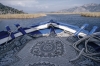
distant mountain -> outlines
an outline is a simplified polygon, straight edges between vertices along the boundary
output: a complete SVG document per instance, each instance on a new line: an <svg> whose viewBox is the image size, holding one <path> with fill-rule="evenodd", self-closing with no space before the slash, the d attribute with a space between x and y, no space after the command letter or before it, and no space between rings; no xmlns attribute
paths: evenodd
<svg viewBox="0 0 100 66"><path fill-rule="evenodd" d="M1 3L0 4L0 14L18 14L25 13L23 11L19 10L16 9L8 6L6 6Z"/></svg>
<svg viewBox="0 0 100 66"><path fill-rule="evenodd" d="M64 9L57 12L100 12L100 4L96 4L92 3L90 4L86 4L82 6L75 7L67 9Z"/></svg>

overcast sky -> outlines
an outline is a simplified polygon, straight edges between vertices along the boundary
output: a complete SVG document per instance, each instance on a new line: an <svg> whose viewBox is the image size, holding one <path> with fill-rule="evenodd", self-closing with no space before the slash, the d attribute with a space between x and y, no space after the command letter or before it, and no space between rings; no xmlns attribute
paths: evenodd
<svg viewBox="0 0 100 66"><path fill-rule="evenodd" d="M21 10L23 10L25 12L32 13L40 11L57 11L63 9L70 8L76 6L80 6L85 4L94 3L100 4L100 0L0 0L0 4L1 3L8 6Z"/></svg>

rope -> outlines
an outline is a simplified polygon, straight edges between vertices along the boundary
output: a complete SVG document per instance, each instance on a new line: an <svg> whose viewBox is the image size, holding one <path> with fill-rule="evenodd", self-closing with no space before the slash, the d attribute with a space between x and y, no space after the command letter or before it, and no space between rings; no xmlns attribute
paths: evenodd
<svg viewBox="0 0 100 66"><path fill-rule="evenodd" d="M7 44L11 35L11 34L13 31L8 31L9 35L7 41L5 43ZM20 27L20 25L16 30L15 28L14 32L18 30Z"/></svg>
<svg viewBox="0 0 100 66"><path fill-rule="evenodd" d="M6 42L7 45L8 42L12 32L8 32L9 34L8 38Z"/></svg>
<svg viewBox="0 0 100 66"><path fill-rule="evenodd" d="M57 38L59 38L59 40L65 44L67 44L67 43L63 41L61 37L62 37L62 35L58 35ZM69 45L71 45L70 43Z"/></svg>
<svg viewBox="0 0 100 66"><path fill-rule="evenodd" d="M100 62L100 57L99 56L100 56L100 52L96 53L91 52L88 49L87 45L88 45L89 40L92 38L96 37L96 35L100 35L100 32L95 33L92 35L83 38L73 44L74 44L72 45L76 51L76 50L78 51L81 52L81 50L77 46L80 45L81 42L85 40L85 44L84 45L85 45L85 49L84 52L82 53L83 56L87 57L95 61ZM97 37L99 40L100 38ZM97 57L96 59L95 57ZM92 56L95 56L95 57ZM99 56L98 56L99 55ZM74 61L74 60L73 61Z"/></svg>
<svg viewBox="0 0 100 66"><path fill-rule="evenodd" d="M9 35L7 41L5 43L7 44L11 35L12 31L8 31ZM14 32L18 31L18 29L22 26L17 26L19 27L12 32ZM16 37L15 36L15 38L16 38Z"/></svg>
<svg viewBox="0 0 100 66"><path fill-rule="evenodd" d="M78 59L82 54L85 48L84 48L80 51L79 55L69 61L74 61Z"/></svg>

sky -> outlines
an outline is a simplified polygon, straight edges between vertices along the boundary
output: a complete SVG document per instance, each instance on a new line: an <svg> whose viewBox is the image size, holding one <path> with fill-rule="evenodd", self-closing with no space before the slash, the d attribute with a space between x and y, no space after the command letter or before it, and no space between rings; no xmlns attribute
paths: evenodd
<svg viewBox="0 0 100 66"><path fill-rule="evenodd" d="M63 9L72 8L70 7L80 6L86 4L95 3L100 4L100 0L0 0L0 4L1 3L8 6L21 10L22 10L27 13L32 13L44 11L50 12L48 11L58 11Z"/></svg>

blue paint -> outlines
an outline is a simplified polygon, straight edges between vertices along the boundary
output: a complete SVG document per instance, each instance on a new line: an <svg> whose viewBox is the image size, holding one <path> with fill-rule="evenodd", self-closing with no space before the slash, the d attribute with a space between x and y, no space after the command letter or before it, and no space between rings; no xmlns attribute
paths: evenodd
<svg viewBox="0 0 100 66"><path fill-rule="evenodd" d="M8 31L9 35L9 37L10 35L12 39L15 39L14 33L12 32L9 26L6 26L6 30Z"/></svg>
<svg viewBox="0 0 100 66"><path fill-rule="evenodd" d="M41 32L37 30L38 31L36 31L28 33L32 35L39 34L43 34Z"/></svg>
<svg viewBox="0 0 100 66"><path fill-rule="evenodd" d="M45 29L38 30L30 33L28 33L32 35L37 34L49 34L50 32L50 28L47 28ZM55 29L55 32L58 33L62 32L64 30L59 29Z"/></svg>
<svg viewBox="0 0 100 66"><path fill-rule="evenodd" d="M20 31L24 36L26 34L25 30L21 27L20 26L19 24L15 24L15 25L18 29L18 31Z"/></svg>
<svg viewBox="0 0 100 66"><path fill-rule="evenodd" d="M9 36L9 35L7 31L1 31L0 34L0 39L4 38Z"/></svg>
<svg viewBox="0 0 100 66"><path fill-rule="evenodd" d="M78 36L78 34L88 26L88 24L84 24L78 31L76 31L74 35L77 36Z"/></svg>
<svg viewBox="0 0 100 66"><path fill-rule="evenodd" d="M95 26L93 28L89 33L89 35L93 34L97 29L99 27Z"/></svg>

